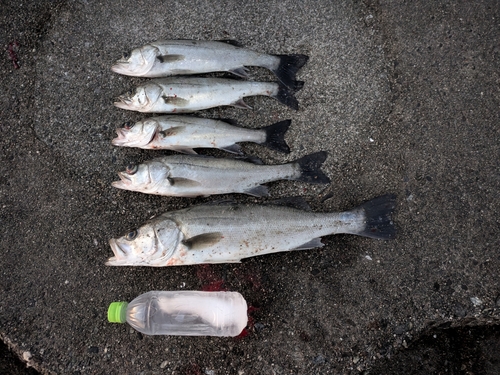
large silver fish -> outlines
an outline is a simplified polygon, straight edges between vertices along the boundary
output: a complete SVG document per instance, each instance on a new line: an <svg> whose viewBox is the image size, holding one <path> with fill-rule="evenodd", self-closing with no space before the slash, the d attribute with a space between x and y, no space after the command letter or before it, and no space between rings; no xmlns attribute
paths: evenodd
<svg viewBox="0 0 500 375"><path fill-rule="evenodd" d="M307 62L308 57L300 54L284 55L271 55L252 51L241 47L237 42L231 41L224 42L218 41L172 40L164 40L151 43L126 53L110 68L117 73L132 76L156 78L177 75L184 75L214 72L229 72L242 77L247 77L246 66L256 66L266 68L272 71L282 83L290 88L294 87L296 72Z"/></svg>
<svg viewBox="0 0 500 375"><path fill-rule="evenodd" d="M128 93L118 97L118 101L113 104L119 108L151 113L187 113L220 106L232 106L247 109L251 108L244 102L243 97L263 95L272 97L293 109L298 110L298 102L290 89L275 82L263 82L241 81L229 79L217 78L182 77L167 78L152 80L136 88L135 93ZM303 86L300 81L294 89L298 90Z"/></svg>
<svg viewBox="0 0 500 375"><path fill-rule="evenodd" d="M316 213L283 206L223 204L215 205L202 205L163 214L151 220L139 228L122 237L110 240L110 245L114 254L105 264L115 266L151 266L156 267L210 263L235 263L244 258L289 250L304 250L323 246L320 237L332 234L345 233L380 239L390 239L395 237L395 229L391 217L395 204L395 195L386 195L367 202L353 210L337 213Z"/></svg>
<svg viewBox="0 0 500 375"><path fill-rule="evenodd" d="M327 152L318 152L303 157L293 162L280 165L262 165L237 159L219 158L195 155L173 155L156 158L139 165L131 165L124 171L118 173L121 180L113 182L112 185L117 188L150 194L170 196L188 197L205 196L232 193L242 193L257 196L268 196L268 188L260 184L283 179L302 181L312 183L329 183L330 179L319 169L327 156Z"/></svg>
<svg viewBox="0 0 500 375"><path fill-rule="evenodd" d="M218 148L233 153L243 154L237 142L252 142L264 145L272 149L287 153L291 151L285 141L284 136L290 125L290 120L282 121L269 126L257 129L244 128L219 120L186 116L170 116L153 117L134 123L128 122L116 130L118 137L112 140L112 145L127 147L136 147L146 149L165 149L192 154L197 154L192 148Z"/></svg>

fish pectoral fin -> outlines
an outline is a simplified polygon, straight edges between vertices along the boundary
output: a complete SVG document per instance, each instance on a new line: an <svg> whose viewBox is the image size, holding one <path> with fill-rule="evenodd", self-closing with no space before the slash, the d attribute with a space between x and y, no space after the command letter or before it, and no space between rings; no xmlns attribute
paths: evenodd
<svg viewBox="0 0 500 375"><path fill-rule="evenodd" d="M174 136L181 132L185 130L185 126L175 126L158 132L159 136L160 134L162 138L165 138L170 136Z"/></svg>
<svg viewBox="0 0 500 375"><path fill-rule="evenodd" d="M230 105L234 106L235 108L246 109L253 109L249 105L245 103L243 99L240 99Z"/></svg>
<svg viewBox="0 0 500 375"><path fill-rule="evenodd" d="M166 104L177 105L175 106L182 107L186 106L189 104L189 100L176 96L171 96L163 95L162 97L165 103Z"/></svg>
<svg viewBox="0 0 500 375"><path fill-rule="evenodd" d="M235 75L243 78L247 78L249 77L248 73L248 69L244 67L242 67L240 68L235 69L228 71L231 73Z"/></svg>
<svg viewBox="0 0 500 375"><path fill-rule="evenodd" d="M266 186L260 185L244 191L242 191L246 194L247 194L258 197L267 196L269 195L268 189Z"/></svg>
<svg viewBox="0 0 500 375"><path fill-rule="evenodd" d="M181 61L185 59L185 57L184 55L176 54L167 55L169 54L165 55L163 55L157 56L157 60L158 59L160 63L167 63Z"/></svg>
<svg viewBox="0 0 500 375"><path fill-rule="evenodd" d="M300 246L293 249L291 250L303 250L321 247L325 246L324 245L321 241L321 238L314 238L314 239L301 245Z"/></svg>
<svg viewBox="0 0 500 375"><path fill-rule="evenodd" d="M209 233L205 233L187 239L182 242L189 250L201 250L214 245L218 243L223 237L222 232L213 232Z"/></svg>
<svg viewBox="0 0 500 375"><path fill-rule="evenodd" d="M197 187L201 185L202 184L198 181L180 177L168 177L168 182L169 180L170 185L174 185L179 188L188 188Z"/></svg>

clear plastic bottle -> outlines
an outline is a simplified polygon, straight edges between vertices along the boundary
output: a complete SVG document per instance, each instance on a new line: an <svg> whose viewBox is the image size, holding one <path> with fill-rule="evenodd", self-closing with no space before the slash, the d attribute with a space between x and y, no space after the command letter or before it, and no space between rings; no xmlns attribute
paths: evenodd
<svg viewBox="0 0 500 375"><path fill-rule="evenodd" d="M147 335L179 335L202 336L238 336L247 325L247 303L240 293L234 292L171 291L151 291L139 296L129 303L125 302L114 302L110 304L108 311L108 321L115 323L127 323L140 332Z"/></svg>

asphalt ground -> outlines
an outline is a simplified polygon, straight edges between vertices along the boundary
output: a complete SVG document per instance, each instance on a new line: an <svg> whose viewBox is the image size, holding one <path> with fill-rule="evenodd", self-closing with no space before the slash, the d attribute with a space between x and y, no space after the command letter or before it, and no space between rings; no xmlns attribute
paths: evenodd
<svg viewBox="0 0 500 375"><path fill-rule="evenodd" d="M0 219L2 224L0 269L1 273L0 336L12 352L42 374L263 374L414 373L498 373L498 330L500 306L499 199L499 10L498 1L459 2L362 1L172 2L118 1L103 2L83 1L5 1L0 8L0 38L5 52L1 60ZM300 107L296 113L270 98L257 97L246 100L254 110L221 108L200 112L200 116L234 119L248 127L258 127L289 118L293 121L286 139L293 152L285 156L257 145L245 144L243 150L271 164L285 162L322 149L330 154L323 169L333 182L326 187L286 181L268 184L272 198L302 195L316 212L346 210L380 194L395 193L399 197L394 221L398 230L397 240L386 242L345 235L325 237L322 249L266 255L235 264L160 269L104 266L112 254L107 242L159 213L213 200L209 198L187 199L151 196L114 189L110 185L127 163L143 161L168 152L116 148L110 144L116 126L147 116L114 108L112 99L145 80L112 74L110 66L125 50L161 39L234 39L255 50L271 53L304 53L311 57L298 76L306 85L297 95ZM106 323L106 310L111 301L130 300L147 290L198 290L213 284L242 293L253 308L247 336L237 339L197 337L147 337L124 326ZM273 80L271 73L254 67L252 80ZM238 195L218 197L245 202L268 201ZM421 367L398 368L416 358ZM216 151L205 151L207 155L225 155ZM469 360L480 352L483 360ZM463 348L451 343L464 340Z"/></svg>

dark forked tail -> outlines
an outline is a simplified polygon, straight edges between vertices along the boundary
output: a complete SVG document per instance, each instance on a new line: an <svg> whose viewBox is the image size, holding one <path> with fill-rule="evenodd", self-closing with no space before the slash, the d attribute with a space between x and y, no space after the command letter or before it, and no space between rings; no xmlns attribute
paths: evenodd
<svg viewBox="0 0 500 375"><path fill-rule="evenodd" d="M373 199L363 204L350 212L364 213L364 227L362 230L351 234L354 234L366 237L386 240L395 238L396 234L396 230L391 217L396 205L396 196L393 194L388 194Z"/></svg>
<svg viewBox="0 0 500 375"><path fill-rule="evenodd" d="M266 140L262 144L266 146L271 149L282 152L286 153L290 153L290 149L285 140L285 134L290 126L292 120L283 120L285 121L278 122L269 126L260 129L266 131Z"/></svg>
<svg viewBox="0 0 500 375"><path fill-rule="evenodd" d="M321 171L321 167L327 157L327 152L323 151L321 151L305 156L295 161L299 166L301 171L301 175L295 180L316 184L326 184L330 183L330 178Z"/></svg>
<svg viewBox="0 0 500 375"><path fill-rule="evenodd" d="M299 54L293 54L289 55L277 55L280 59L280 63L278 67L272 71L277 77L284 85L293 90L295 86L296 77L296 73L306 64L309 58L305 55Z"/></svg>
<svg viewBox="0 0 500 375"><path fill-rule="evenodd" d="M298 110L298 102L294 94L296 91L300 90L303 86L304 82L300 81L294 81L294 84L292 88L290 88L279 82L278 83L279 88L278 89L278 93L274 96L277 100L295 110Z"/></svg>

